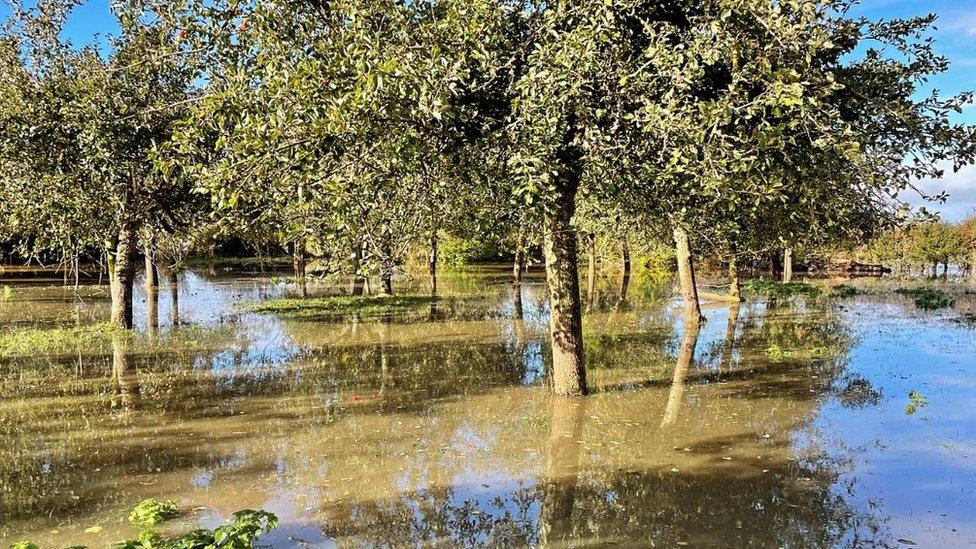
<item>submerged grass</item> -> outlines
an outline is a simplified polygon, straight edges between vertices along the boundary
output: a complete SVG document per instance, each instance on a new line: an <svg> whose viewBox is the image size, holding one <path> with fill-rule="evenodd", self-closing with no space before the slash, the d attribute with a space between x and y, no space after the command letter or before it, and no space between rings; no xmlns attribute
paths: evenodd
<svg viewBox="0 0 976 549"><path fill-rule="evenodd" d="M831 289L830 296L837 298L844 298L853 297L861 293L858 289L852 286L844 284L840 284L835 286Z"/></svg>
<svg viewBox="0 0 976 549"><path fill-rule="evenodd" d="M923 288L899 288L896 293L913 299L917 308L925 310L934 310L952 307L955 305L955 298L944 291L935 289L922 287Z"/></svg>
<svg viewBox="0 0 976 549"><path fill-rule="evenodd" d="M437 298L429 295L365 296L353 296L345 295L313 298L292 298L274 299L246 305L247 309L253 312L273 314L286 318L309 320L328 320L346 317L355 314L369 318L407 311L436 302Z"/></svg>
<svg viewBox="0 0 976 549"><path fill-rule="evenodd" d="M92 324L88 325L65 327L35 328L22 328L4 331L0 331L0 357L4 358L16 356L58 353L82 348L91 349L107 348L111 343L112 339L121 335L128 335L129 331L107 324Z"/></svg>
<svg viewBox="0 0 976 549"><path fill-rule="evenodd" d="M778 297L790 297L802 295L809 296L815 296L820 295L821 289L814 285L804 282L796 282L784 283L763 279L753 279L745 283L744 289L748 292L759 295Z"/></svg>

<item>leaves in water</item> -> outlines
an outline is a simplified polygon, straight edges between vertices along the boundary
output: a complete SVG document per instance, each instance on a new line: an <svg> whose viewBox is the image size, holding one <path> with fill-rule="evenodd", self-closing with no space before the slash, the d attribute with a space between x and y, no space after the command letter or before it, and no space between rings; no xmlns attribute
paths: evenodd
<svg viewBox="0 0 976 549"><path fill-rule="evenodd" d="M914 415L915 413L929 404L927 397L915 391L909 391L909 403L905 409L906 414L910 415Z"/></svg>
<svg viewBox="0 0 976 549"><path fill-rule="evenodd" d="M142 501L134 507L129 516L129 521L133 524L145 526L153 526L172 519L178 518L180 514L177 504L171 501L159 501L151 498Z"/></svg>

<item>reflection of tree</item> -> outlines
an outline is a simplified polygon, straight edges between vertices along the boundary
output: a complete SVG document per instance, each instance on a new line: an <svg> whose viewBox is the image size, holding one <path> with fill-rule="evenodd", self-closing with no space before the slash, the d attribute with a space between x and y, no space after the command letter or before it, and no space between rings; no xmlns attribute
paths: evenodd
<svg viewBox="0 0 976 549"><path fill-rule="evenodd" d="M133 410L138 404L140 388L135 369L130 363L128 354L129 342L125 336L117 336L112 339L113 353L113 373L114 395L112 402L112 407L127 411Z"/></svg>
<svg viewBox="0 0 976 549"><path fill-rule="evenodd" d="M586 399L566 398L554 398L552 402L552 411L550 432L545 448L544 486L541 490L541 510L539 522L539 537L542 545L550 545L559 544L569 540L572 536L576 486L581 464L582 442L582 434L586 410Z"/></svg>
<svg viewBox="0 0 976 549"><path fill-rule="evenodd" d="M524 545L616 542L726 546L821 547L885 540L870 517L858 513L837 488L837 456L788 461L789 447L761 464L698 456L697 467L649 454L685 438L704 448L753 443L763 433L792 433L813 414L819 381L806 374L809 364L834 364L831 353L844 353L851 343L843 324L830 312L799 315L785 309L745 308L739 355L712 378L692 368L691 331L684 332L677 362L687 357L681 389L703 394L694 413L710 421L673 423L669 429L654 429L672 383L673 333L670 324L645 311L617 312L613 326L598 325L590 357L600 375L645 376L659 362L660 376L647 385L619 383L626 392L595 396L583 405L539 399L542 420L514 430L505 421L515 414L499 410L498 389L520 384L527 364L526 343L540 344L531 322L495 322L492 337L469 333L431 343L450 323L425 323L414 329L422 337L406 337L404 324L366 321L339 338L312 345L293 360L263 363L251 347L256 344L237 332L180 329L149 349L134 343L122 357L126 365L109 371L107 355L102 366L85 368L89 378L67 385L75 367L73 359L20 393L92 397L56 403L27 417L21 408L0 407L0 437L17 449L13 456L0 449L0 522L47 513L80 515L90 508L109 507L148 470L185 476L187 470L239 467L239 476L224 481L230 493L239 493L243 482L265 482L269 474L329 497L376 484L391 488L382 494L328 499L324 533L360 545ZM442 452L454 434L471 428L488 440L486 425L498 426L497 439L466 456L491 462L493 472L525 482L484 488L469 485L468 461ZM164 436L134 439L107 404L116 397L114 380L135 381L143 398L131 426L156 429L162 416L168 421ZM742 434L722 430L730 411L755 419ZM119 488L91 482L96 468L110 473ZM774 345L795 353L771 363L766 350ZM330 333L344 326L309 323L304 329ZM624 429L633 420L657 438ZM365 469L364 479L343 482L355 468ZM527 317L539 308L526 288ZM594 429L591 415L614 418ZM725 342L734 341L731 312ZM17 425L37 426L28 433L13 432ZM293 336L300 328L298 323L284 327ZM829 352L812 354L815 346L826 346ZM79 494L80 501L64 499L68 492ZM607 412L612 401L627 404ZM181 439L184 431L204 436ZM551 423L544 422L551 404Z"/></svg>
<svg viewBox="0 0 976 549"><path fill-rule="evenodd" d="M685 318L684 330L664 416L661 422L662 427L674 424L677 420L683 400L685 389L685 379L693 362L702 324L696 319Z"/></svg>
<svg viewBox="0 0 976 549"><path fill-rule="evenodd" d="M736 342L735 341L740 310L740 305L736 303L729 306L729 311L726 329L726 334L723 343L721 357L719 365L719 371L725 370L729 368L731 364Z"/></svg>
<svg viewBox="0 0 976 549"><path fill-rule="evenodd" d="M330 506L323 534L344 544L393 546L416 545L537 545L646 544L653 542L656 546L775 547L855 547L884 545L889 537L876 517L851 505L844 497L848 492L835 490L840 466L827 462L797 461L786 459L712 464L703 468L687 467L677 472L649 462L643 467L613 467L601 462L590 464L585 444L607 440L603 433L586 427L591 413L607 412L592 409L593 402L553 401L550 427L542 442L544 463L537 484L518 485L489 499L479 498L463 485L437 486L401 494L394 498L352 501ZM735 442L722 435L700 441L696 446L707 447L750 442L757 436L752 432ZM428 467L455 467L454 463L429 457ZM393 477L375 481L393 484L402 474L394 471ZM615 451L628 452L626 443ZM430 468L422 473L436 477Z"/></svg>
<svg viewBox="0 0 976 549"><path fill-rule="evenodd" d="M745 355L742 360L766 362L783 365L810 367L819 372L829 374L823 380L829 384L842 373L847 363L847 357L855 342L849 327L839 312L829 307L819 308L799 309L789 306L775 306L771 304L765 308L757 307L749 309L744 321L744 325L739 347Z"/></svg>

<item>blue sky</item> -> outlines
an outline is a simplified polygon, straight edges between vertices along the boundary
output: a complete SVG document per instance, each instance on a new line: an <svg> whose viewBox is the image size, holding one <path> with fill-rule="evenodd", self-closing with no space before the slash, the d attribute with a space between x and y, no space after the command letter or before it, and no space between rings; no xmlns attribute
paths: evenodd
<svg viewBox="0 0 976 549"><path fill-rule="evenodd" d="M935 33L937 50L953 62L950 71L933 79L932 85L948 95L976 88L976 0L862 0L853 13L874 19L908 17L936 13L940 16ZM922 181L918 184L931 195L946 189L950 194L950 200L943 206L927 206L942 213L944 218L953 221L961 220L976 207L976 168L970 167L955 174L949 173L941 181ZM90 43L96 33L101 36L99 42L104 44L106 34L117 32L118 28L110 13L108 0L89 0L77 9L65 30L65 36L78 45ZM956 118L959 122L976 123L976 105L972 105ZM908 193L902 197L916 205L926 204L913 193ZM0 0L0 19L6 18L10 11L6 3Z"/></svg>

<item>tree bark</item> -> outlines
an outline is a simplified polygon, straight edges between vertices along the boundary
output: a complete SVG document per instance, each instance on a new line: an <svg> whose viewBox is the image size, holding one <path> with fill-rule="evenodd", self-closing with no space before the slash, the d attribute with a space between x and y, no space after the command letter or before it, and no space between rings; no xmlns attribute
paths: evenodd
<svg viewBox="0 0 976 549"><path fill-rule="evenodd" d="M154 339L158 336L159 318L158 314L159 296L159 290L158 286L150 286L146 285L146 303L147 325L147 333L150 339Z"/></svg>
<svg viewBox="0 0 976 549"><path fill-rule="evenodd" d="M382 285L381 290L381 295L393 296L393 281L395 266L395 262L393 255L392 235L386 231L382 243L382 254L381 281Z"/></svg>
<svg viewBox="0 0 976 549"><path fill-rule="evenodd" d="M520 288L522 283L525 264L525 253L521 246L515 251L515 258L513 264L513 285Z"/></svg>
<svg viewBox="0 0 976 549"><path fill-rule="evenodd" d="M619 298L619 302L625 302L627 298L632 268L630 251L629 246L629 242L625 236L622 241L622 251L623 267Z"/></svg>
<svg viewBox="0 0 976 549"><path fill-rule="evenodd" d="M437 230L433 230L430 239L430 252L428 265L429 271L431 291L431 295L437 295L437 277L438 255L438 248L439 240Z"/></svg>
<svg viewBox="0 0 976 549"><path fill-rule="evenodd" d="M785 247L783 255L783 277L782 279L784 283L791 283L793 276L792 247Z"/></svg>
<svg viewBox="0 0 976 549"><path fill-rule="evenodd" d="M306 271L307 273L307 265L306 248L304 240L300 240L295 242L293 250L293 266L294 276L299 289L300 297L305 298L308 296Z"/></svg>
<svg viewBox="0 0 976 549"><path fill-rule="evenodd" d="M571 224L575 209L575 198L579 180L571 175L571 181L564 181L544 219L544 249L548 290L550 301L550 336L552 347L552 385L554 394L562 396L585 395L587 391L578 271L577 241Z"/></svg>
<svg viewBox="0 0 976 549"><path fill-rule="evenodd" d="M693 322L700 322L702 317L695 275L693 258L691 252L689 237L686 229L680 226L676 226L674 231L680 288L684 306L685 319L694 319Z"/></svg>
<svg viewBox="0 0 976 549"><path fill-rule="evenodd" d="M158 287L159 282L158 271L155 262L153 243L145 244L144 250L145 266L145 285L147 288Z"/></svg>
<svg viewBox="0 0 976 549"><path fill-rule="evenodd" d="M594 307L596 290L596 239L594 233L587 236L588 256L588 263L587 306L588 310Z"/></svg>
<svg viewBox="0 0 976 549"><path fill-rule="evenodd" d="M179 300L179 276L175 266L169 268L168 272L171 301L171 325L175 327L180 324Z"/></svg>
<svg viewBox="0 0 976 549"><path fill-rule="evenodd" d="M382 276L382 286L381 291L383 295L389 296L393 296L393 272L392 268L383 267Z"/></svg>
<svg viewBox="0 0 976 549"><path fill-rule="evenodd" d="M147 316L147 333L151 339L155 339L158 333L159 319L158 321L159 283L158 271L155 263L153 245L150 241L144 248L145 273L146 310Z"/></svg>
<svg viewBox="0 0 976 549"><path fill-rule="evenodd" d="M365 286L364 280L360 277L359 272L361 265L363 253L362 244L361 242L357 241L355 246L352 269L352 279L350 285L350 294L356 296L362 296L364 292Z"/></svg>
<svg viewBox="0 0 976 549"><path fill-rule="evenodd" d="M133 325L133 299L134 255L136 240L136 232L135 225L131 222L126 222L121 229L114 253L114 283L112 287L112 297L111 324L126 329L131 329Z"/></svg>
<svg viewBox="0 0 976 549"><path fill-rule="evenodd" d="M730 244L730 251L729 268L728 272L729 276L730 296L737 301L743 301L741 293L741 287L736 244L732 244Z"/></svg>

